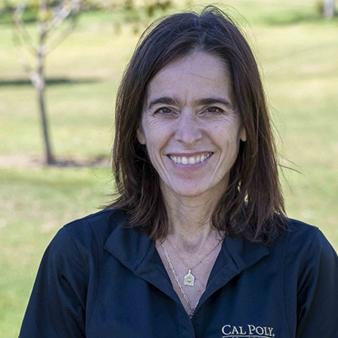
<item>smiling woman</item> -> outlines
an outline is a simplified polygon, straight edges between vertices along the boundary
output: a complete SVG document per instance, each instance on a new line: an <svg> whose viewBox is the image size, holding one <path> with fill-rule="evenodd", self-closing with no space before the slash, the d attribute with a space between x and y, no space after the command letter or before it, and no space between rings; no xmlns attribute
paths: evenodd
<svg viewBox="0 0 338 338"><path fill-rule="evenodd" d="M206 203L219 200L225 191L228 184L230 170L237 158L240 142L246 140L245 130L241 122L240 116L231 102L232 91L230 74L222 59L206 52L196 51L170 64L157 73L149 83L147 97L142 115L141 125L138 130L138 141L146 146L149 158L160 178L161 191L168 204L173 195L197 198ZM213 194L213 200L208 197Z"/></svg>
<svg viewBox="0 0 338 338"><path fill-rule="evenodd" d="M102 211L67 224L57 233L44 254L21 329L20 337L156 338L192 337L205 338L225 337L248 338L333 338L338 331L336 309L338 305L338 255L318 228L286 217L279 181L275 148L262 86L256 63L248 44L232 20L215 7L207 7L199 14L187 12L172 15L164 19L144 34L127 68L118 93L116 104L116 129L113 156L113 167L117 189L116 199Z"/></svg>

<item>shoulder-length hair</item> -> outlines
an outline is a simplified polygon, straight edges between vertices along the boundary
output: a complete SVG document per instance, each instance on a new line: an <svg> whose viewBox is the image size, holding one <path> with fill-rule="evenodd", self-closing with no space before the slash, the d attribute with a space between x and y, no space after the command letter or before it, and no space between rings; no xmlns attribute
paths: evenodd
<svg viewBox="0 0 338 338"><path fill-rule="evenodd" d="M275 147L264 93L257 65L251 49L243 36L232 20L217 7L207 6L201 13L187 12L171 15L152 25L144 32L128 65L117 93L115 116L115 136L112 166L115 177L117 195L108 208L122 208L128 215L128 224L133 227L140 227L153 239L163 239L168 233L168 217L160 187L159 176L149 160L145 146L140 144L137 139L137 133L147 92L147 86L156 73L168 64L197 50L207 52L219 57L227 64L231 74L234 99L235 104L245 129L247 138L246 142L241 142L238 157L230 171L229 184L212 215L212 226L230 236L235 236L258 242L269 243L287 226L283 198L279 181Z"/></svg>

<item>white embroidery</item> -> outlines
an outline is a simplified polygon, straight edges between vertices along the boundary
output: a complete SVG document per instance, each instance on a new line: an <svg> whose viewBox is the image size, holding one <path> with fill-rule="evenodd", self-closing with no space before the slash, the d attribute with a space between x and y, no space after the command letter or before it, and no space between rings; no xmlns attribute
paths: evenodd
<svg viewBox="0 0 338 338"><path fill-rule="evenodd" d="M221 330L222 334L222 338L271 338L275 337L274 328L272 327L266 326L262 326L249 324L241 326L237 326L228 324L222 326Z"/></svg>

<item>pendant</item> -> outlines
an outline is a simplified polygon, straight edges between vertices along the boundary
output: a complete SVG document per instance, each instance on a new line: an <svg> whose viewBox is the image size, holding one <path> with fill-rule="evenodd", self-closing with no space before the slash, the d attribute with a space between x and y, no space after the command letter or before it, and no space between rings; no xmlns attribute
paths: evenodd
<svg viewBox="0 0 338 338"><path fill-rule="evenodd" d="M188 272L184 277L184 285L189 286L194 286L195 278L196 277L192 274L190 268Z"/></svg>

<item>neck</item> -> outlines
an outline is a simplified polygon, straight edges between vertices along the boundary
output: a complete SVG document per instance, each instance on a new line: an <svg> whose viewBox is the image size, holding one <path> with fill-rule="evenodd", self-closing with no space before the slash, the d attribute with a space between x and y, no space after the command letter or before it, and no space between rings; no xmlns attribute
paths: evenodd
<svg viewBox="0 0 338 338"><path fill-rule="evenodd" d="M172 192L167 190L164 187L163 192L164 198L166 205L170 226L167 238L171 243L175 243L176 249L190 253L198 252L202 248L206 249L213 246L220 237L217 230L212 227L211 220L212 214L223 192L214 192L211 194L203 194L199 196L179 196Z"/></svg>

